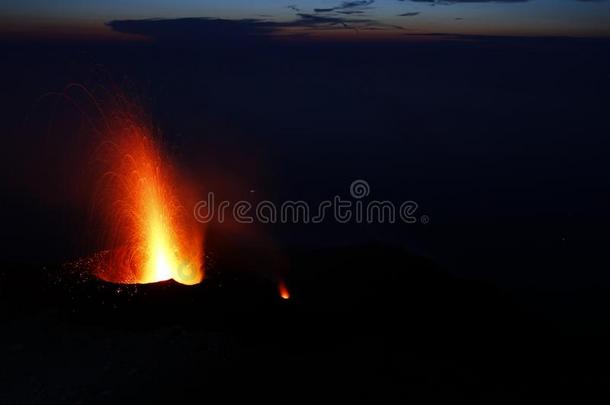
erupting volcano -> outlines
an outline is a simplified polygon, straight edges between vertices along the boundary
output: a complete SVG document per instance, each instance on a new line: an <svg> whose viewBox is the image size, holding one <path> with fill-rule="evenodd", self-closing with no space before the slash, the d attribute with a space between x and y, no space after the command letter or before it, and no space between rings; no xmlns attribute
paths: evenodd
<svg viewBox="0 0 610 405"><path fill-rule="evenodd" d="M109 114L104 114L103 142L95 155L95 162L101 164L100 179L94 199L94 212L103 214L99 217L105 230L103 241L107 250L97 256L93 270L96 276L108 282L134 284L159 282L172 279L182 284L193 285L203 280L203 232L191 214L189 194L191 189L172 166L163 152L153 127L139 108L130 103L125 108L113 108Z"/></svg>

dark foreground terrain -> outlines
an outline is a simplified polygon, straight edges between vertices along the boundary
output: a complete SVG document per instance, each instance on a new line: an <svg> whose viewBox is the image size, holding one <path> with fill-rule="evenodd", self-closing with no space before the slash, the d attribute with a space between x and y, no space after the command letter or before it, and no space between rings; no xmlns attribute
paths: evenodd
<svg viewBox="0 0 610 405"><path fill-rule="evenodd" d="M522 304L523 300L485 284L466 282L451 277L427 260L407 255L399 250L377 247L292 252L284 258L288 264L284 276L293 296L283 301L277 292L275 277L257 267L266 267L265 254L243 250L229 260L212 260L205 283L191 288L170 282L135 287L110 285L67 270L38 270L22 276L2 276L1 403L82 403L188 401L213 403L507 403L569 399L579 403L604 403L610 381L606 332L545 318Z"/></svg>

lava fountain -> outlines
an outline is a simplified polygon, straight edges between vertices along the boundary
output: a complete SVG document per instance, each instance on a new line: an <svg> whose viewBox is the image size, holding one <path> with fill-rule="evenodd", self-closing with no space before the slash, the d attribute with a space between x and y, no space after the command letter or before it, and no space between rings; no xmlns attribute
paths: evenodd
<svg viewBox="0 0 610 405"><path fill-rule="evenodd" d="M172 279L182 284L192 285L200 283L203 278L203 231L192 215L189 203L189 190L193 190L180 176L163 153L153 127L139 108L125 102L126 108L115 108L104 116L103 141L95 155L95 162L101 164L100 179L94 198L94 213L101 213L102 225L105 230L104 243L108 249L97 256L93 270L96 277L109 282L135 284L153 283Z"/></svg>

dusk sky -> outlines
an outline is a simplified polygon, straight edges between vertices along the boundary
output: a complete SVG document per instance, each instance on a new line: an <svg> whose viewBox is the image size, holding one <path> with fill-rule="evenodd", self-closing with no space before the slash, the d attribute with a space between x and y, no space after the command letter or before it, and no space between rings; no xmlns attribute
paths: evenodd
<svg viewBox="0 0 610 405"><path fill-rule="evenodd" d="M7 0L0 8L3 35L34 35L39 32L61 35L70 35L85 32L95 35L118 35L104 23L115 20L134 19L200 17L228 19L254 19L289 25L294 29L309 31L315 30L317 35L332 32L348 36L354 36L354 27L391 35L410 33L436 33L502 35L610 37L610 1L602 0L509 0L497 1L475 0L372 0L353 1L325 0L301 0L284 2L276 0L210 0L206 1L184 0L169 1L159 0L106 1L60 0L55 1L31 0L21 1Z"/></svg>

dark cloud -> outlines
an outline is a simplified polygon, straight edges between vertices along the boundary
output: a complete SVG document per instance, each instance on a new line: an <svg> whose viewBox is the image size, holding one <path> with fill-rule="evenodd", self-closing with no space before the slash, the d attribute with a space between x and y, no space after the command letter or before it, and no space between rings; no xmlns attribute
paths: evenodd
<svg viewBox="0 0 610 405"><path fill-rule="evenodd" d="M117 32L141 35L156 39L163 40L197 41L203 39L257 38L274 32L279 28L276 23L263 20L253 19L231 20L207 18L182 18L178 19L155 19L133 20L117 20L111 21L105 24Z"/></svg>
<svg viewBox="0 0 610 405"><path fill-rule="evenodd" d="M362 13L362 10L369 8L376 0L356 0L354 1L345 1L337 6L329 8L315 8L313 12L320 13L336 12L344 14L349 14Z"/></svg>
<svg viewBox="0 0 610 405"><path fill-rule="evenodd" d="M408 17L416 16L420 14L420 12L406 12L401 14L397 15L399 16Z"/></svg>
<svg viewBox="0 0 610 405"><path fill-rule="evenodd" d="M191 41L212 42L216 40L234 41L255 40L260 40L268 38L270 34L276 33L287 28L302 28L312 30L351 29L355 30L374 27L381 29L388 29L389 27L374 20L362 18L353 18L341 16L297 13L297 18L291 21L279 22L260 19L247 19L233 20L201 17L200 18L160 19L128 20L114 20L105 24L117 32L142 35L162 41L173 40L185 42Z"/></svg>
<svg viewBox="0 0 610 405"><path fill-rule="evenodd" d="M488 3L492 2L505 3L522 3L532 1L530 0L408 0L414 2L418 2L434 4L440 4L447 5L465 3ZM575 0L581 2L604 2L608 0ZM407 0L397 0L401 2L405 2Z"/></svg>
<svg viewBox="0 0 610 405"><path fill-rule="evenodd" d="M493 2L502 3L524 3L532 0L408 0L414 2L428 3L433 5L437 4L442 5L448 5L466 3L489 3ZM582 2L604 2L608 0L575 0ZM403 2L407 0L405 0L398 0Z"/></svg>
<svg viewBox="0 0 610 405"><path fill-rule="evenodd" d="M311 14L299 13L298 15L299 19L291 22L283 23L278 23L284 27L294 27L317 28L331 27L339 25L348 28L352 28L351 24L368 24L372 22L372 20L362 19L354 19L341 17L327 16L322 16Z"/></svg>
<svg viewBox="0 0 610 405"><path fill-rule="evenodd" d="M420 2L438 4L446 4L471 3L481 3L490 2L513 3L521 3L531 1L529 0L409 0L415 2ZM398 0L401 1L406 1L404 0ZM600 1L598 0L592 0L595 1Z"/></svg>
<svg viewBox="0 0 610 405"><path fill-rule="evenodd" d="M374 0L356 0L354 1L344 1L338 8L338 9L342 9L360 7L365 7L370 5L374 3L376 1Z"/></svg>

